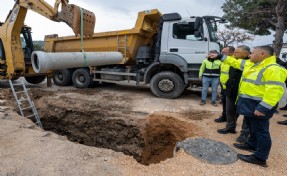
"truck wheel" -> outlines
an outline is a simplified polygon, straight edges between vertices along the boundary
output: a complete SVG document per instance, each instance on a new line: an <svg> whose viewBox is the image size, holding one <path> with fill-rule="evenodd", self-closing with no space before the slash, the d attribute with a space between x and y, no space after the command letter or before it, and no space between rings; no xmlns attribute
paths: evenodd
<svg viewBox="0 0 287 176"><path fill-rule="evenodd" d="M163 98L170 98L170 99L179 97L183 91L185 86L184 87L184 83L182 79L178 74L171 72L160 72L153 76L150 83L150 88L153 94L158 97Z"/></svg>
<svg viewBox="0 0 287 176"><path fill-rule="evenodd" d="M66 69L60 69L62 70L57 70L53 71L52 75L53 81L56 85L61 86L66 86L71 84L72 82L72 70Z"/></svg>
<svg viewBox="0 0 287 176"><path fill-rule="evenodd" d="M84 68L79 68L81 69L78 69L74 72L72 77L72 81L75 87L80 88L86 88L90 87L93 83L92 77L91 76L89 70Z"/></svg>
<svg viewBox="0 0 287 176"><path fill-rule="evenodd" d="M34 84L38 84L44 81L46 77L47 76L33 76L31 77L25 77L25 80L29 83Z"/></svg>

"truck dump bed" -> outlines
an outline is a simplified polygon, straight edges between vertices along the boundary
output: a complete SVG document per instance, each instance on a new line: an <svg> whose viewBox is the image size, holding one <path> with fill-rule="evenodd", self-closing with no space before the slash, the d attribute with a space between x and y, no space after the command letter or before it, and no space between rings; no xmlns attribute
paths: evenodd
<svg viewBox="0 0 287 176"><path fill-rule="evenodd" d="M92 37L84 40L84 51L88 52L90 51L97 52L118 51L123 54L123 64L127 63L131 63L135 62L135 58L139 47L144 45L148 46L152 46L154 36L156 35L159 22L161 14L156 8L152 10L139 12L137 20L134 28L126 30L113 31L109 32L94 33ZM81 42L80 37L71 36L63 37L59 37L56 35L49 35L45 37L45 43L44 50L47 52L75 52L81 50Z"/></svg>

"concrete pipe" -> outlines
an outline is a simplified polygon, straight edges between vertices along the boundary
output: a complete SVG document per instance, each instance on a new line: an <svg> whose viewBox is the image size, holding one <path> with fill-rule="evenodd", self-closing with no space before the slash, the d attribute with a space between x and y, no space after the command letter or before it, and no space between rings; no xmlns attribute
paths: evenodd
<svg viewBox="0 0 287 176"><path fill-rule="evenodd" d="M49 70L53 70L69 68L85 67L90 66L97 66L104 65L119 64L122 60L123 55L119 52L86 52L86 62L84 57L84 53L80 52L66 52L52 53L48 53L40 51L34 51L31 56L32 64L33 68L36 73L45 73Z"/></svg>

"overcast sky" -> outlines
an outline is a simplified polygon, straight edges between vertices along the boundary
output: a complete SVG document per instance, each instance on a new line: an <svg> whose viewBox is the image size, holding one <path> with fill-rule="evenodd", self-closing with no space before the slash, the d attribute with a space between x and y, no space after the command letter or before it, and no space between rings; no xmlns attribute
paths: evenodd
<svg viewBox="0 0 287 176"><path fill-rule="evenodd" d="M136 0L126 0L122 1L116 0L69 0L70 4L76 4L95 13L96 19L95 32L111 31L132 28L135 24L138 11L148 10L157 8L162 13L169 13L176 12L180 13L182 17L191 16L202 16L207 15L222 16L223 14L221 7L225 0L144 0L140 1ZM72 31L66 24L62 23L53 22L29 10L24 24L32 27L33 35L33 40L44 40L44 35L51 34L57 34L60 36L74 35ZM246 44L252 47L258 45L271 44L274 37L272 36L266 36L264 37L255 37L255 40ZM6 0L5 5L1 5L0 10L0 21L4 21L9 11L14 6L14 1L10 0ZM44 0L52 6L56 0ZM287 42L286 35L283 42Z"/></svg>

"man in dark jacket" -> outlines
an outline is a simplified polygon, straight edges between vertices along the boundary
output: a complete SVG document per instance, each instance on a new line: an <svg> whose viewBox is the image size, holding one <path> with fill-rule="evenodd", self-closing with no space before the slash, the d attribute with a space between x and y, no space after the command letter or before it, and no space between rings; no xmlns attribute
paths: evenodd
<svg viewBox="0 0 287 176"><path fill-rule="evenodd" d="M242 72L240 69L235 69L234 67L230 67L229 74L229 78L226 84L226 93L225 91L226 97L226 113L227 121L226 128L220 129L219 128L218 133L225 134L231 133L235 133L236 123L239 116L239 115L236 111L236 99L237 99L240 80L241 80ZM247 46L243 45L236 47L234 54L234 58L239 59L243 59L247 60L249 55L250 55L250 48ZM242 126L241 134L237 139L237 141L242 143L246 142L250 133L249 130L249 126L246 119L244 118Z"/></svg>

